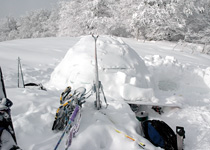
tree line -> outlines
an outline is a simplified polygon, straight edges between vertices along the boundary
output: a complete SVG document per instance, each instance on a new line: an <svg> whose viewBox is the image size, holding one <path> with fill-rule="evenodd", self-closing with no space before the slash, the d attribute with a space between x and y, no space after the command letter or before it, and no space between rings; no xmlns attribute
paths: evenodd
<svg viewBox="0 0 210 150"><path fill-rule="evenodd" d="M210 22L210 0L132 0L62 0L57 3L57 7L50 10L40 10L32 11L21 17L16 18L9 16L0 21L0 41L27 38L49 37L62 36L75 36L86 35L92 33L104 34L125 37L130 37L139 39L152 40L182 41L206 44L210 43L209 38L210 30L209 26Z"/></svg>

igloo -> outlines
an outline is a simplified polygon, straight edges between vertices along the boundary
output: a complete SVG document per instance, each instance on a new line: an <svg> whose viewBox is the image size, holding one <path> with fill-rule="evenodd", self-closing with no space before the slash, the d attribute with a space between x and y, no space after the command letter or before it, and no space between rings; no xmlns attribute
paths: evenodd
<svg viewBox="0 0 210 150"><path fill-rule="evenodd" d="M142 88L146 89L150 87L150 75L146 66L144 62L140 56L120 38L109 36L99 36L97 43L98 66L99 70L99 79L102 83L106 94L120 96L126 99L133 99L128 95L133 95L132 90L127 90L127 88L133 88L138 98L138 90L138 89ZM59 89L63 89L67 86L71 85L74 89L82 86L88 89L92 88L95 78L95 57L94 53L95 47L94 39L90 36L84 36L71 48L68 51L63 59L57 66L54 70L51 75L50 84ZM142 93L139 94L141 98ZM129 93L126 91L130 91Z"/></svg>

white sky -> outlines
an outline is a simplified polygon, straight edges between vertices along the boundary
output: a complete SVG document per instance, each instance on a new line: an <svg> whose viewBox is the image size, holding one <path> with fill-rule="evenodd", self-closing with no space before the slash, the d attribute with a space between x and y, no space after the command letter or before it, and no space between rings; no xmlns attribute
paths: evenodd
<svg viewBox="0 0 210 150"><path fill-rule="evenodd" d="M25 14L28 10L29 11L37 9L46 8L51 8L53 4L60 0L0 0L0 19L5 17L7 16L11 16L18 17Z"/></svg>

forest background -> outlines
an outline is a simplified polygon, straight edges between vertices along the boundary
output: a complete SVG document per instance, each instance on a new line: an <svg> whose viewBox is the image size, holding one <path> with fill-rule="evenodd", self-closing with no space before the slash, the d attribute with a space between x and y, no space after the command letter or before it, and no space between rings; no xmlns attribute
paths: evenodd
<svg viewBox="0 0 210 150"><path fill-rule="evenodd" d="M204 44L204 48L203 51L209 52L207 48L210 43L209 34L210 36L210 30L209 26L210 22L210 0L131 0L60 0L52 9L41 9L27 12L25 15L18 17L8 16L0 20L0 41L28 38L50 37L71 36L77 36L86 35L94 32L94 33L118 36L147 40L160 40L186 42L200 44Z"/></svg>

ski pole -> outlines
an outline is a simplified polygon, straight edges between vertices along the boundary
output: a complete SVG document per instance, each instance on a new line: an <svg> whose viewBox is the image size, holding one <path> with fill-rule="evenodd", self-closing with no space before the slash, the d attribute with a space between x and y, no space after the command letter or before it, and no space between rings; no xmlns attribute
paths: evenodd
<svg viewBox="0 0 210 150"><path fill-rule="evenodd" d="M114 129L116 132L122 134L127 138L133 141L134 141L138 142L136 143L143 149L145 149L145 144L144 144L141 142L136 141L137 140L135 139L130 136L129 136L126 134L116 129Z"/></svg>
<svg viewBox="0 0 210 150"><path fill-rule="evenodd" d="M54 149L54 150L58 150L57 149L65 134L67 130L70 125L74 120L76 116L78 111L79 111L79 107L77 104L76 106L73 113L72 114L68 122L68 124L65 128L64 131L61 136L59 140Z"/></svg>

